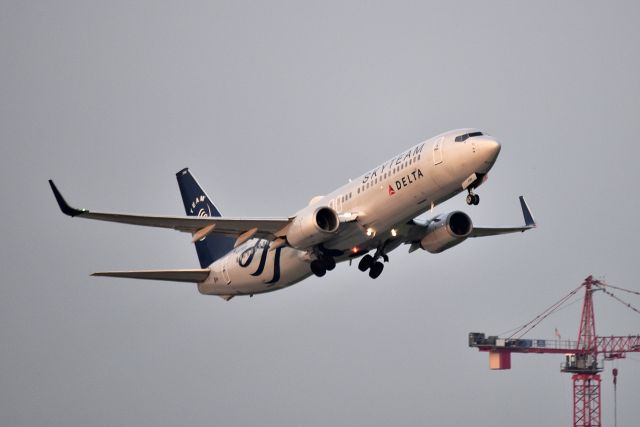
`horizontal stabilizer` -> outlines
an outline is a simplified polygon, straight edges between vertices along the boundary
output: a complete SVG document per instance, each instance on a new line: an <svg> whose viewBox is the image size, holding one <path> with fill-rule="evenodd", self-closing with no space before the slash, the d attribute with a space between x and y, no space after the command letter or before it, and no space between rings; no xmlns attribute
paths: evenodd
<svg viewBox="0 0 640 427"><path fill-rule="evenodd" d="M210 275L210 269L178 269L174 270L156 270L122 271L100 272L93 273L92 276L115 277L153 280L170 281L192 283L196 283L203 282Z"/></svg>

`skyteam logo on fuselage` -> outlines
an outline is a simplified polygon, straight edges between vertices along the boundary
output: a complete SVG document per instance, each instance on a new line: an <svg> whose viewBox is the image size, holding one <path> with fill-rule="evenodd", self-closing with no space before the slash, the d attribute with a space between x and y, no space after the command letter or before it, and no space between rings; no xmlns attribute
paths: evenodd
<svg viewBox="0 0 640 427"><path fill-rule="evenodd" d="M407 163L412 164L420 155L425 144L426 143L421 143L413 148L383 164L374 169L363 176L361 183L365 184L385 175L385 171L388 175L392 170L395 174L395 169L404 166L406 167Z"/></svg>

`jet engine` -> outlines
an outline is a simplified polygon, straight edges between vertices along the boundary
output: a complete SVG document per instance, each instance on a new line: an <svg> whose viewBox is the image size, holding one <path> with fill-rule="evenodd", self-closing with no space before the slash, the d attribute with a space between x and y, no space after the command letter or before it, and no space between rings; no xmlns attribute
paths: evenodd
<svg viewBox="0 0 640 427"><path fill-rule="evenodd" d="M470 217L464 213L459 211L456 211L439 215L429 222L426 235L421 239L420 244L421 248L431 253L439 253L456 245L462 242L471 234L473 227Z"/></svg>
<svg viewBox="0 0 640 427"><path fill-rule="evenodd" d="M306 249L326 241L333 237L338 230L340 221L337 213L332 208L326 207L317 207L303 210L292 222L287 233L286 238L289 245L298 249Z"/></svg>

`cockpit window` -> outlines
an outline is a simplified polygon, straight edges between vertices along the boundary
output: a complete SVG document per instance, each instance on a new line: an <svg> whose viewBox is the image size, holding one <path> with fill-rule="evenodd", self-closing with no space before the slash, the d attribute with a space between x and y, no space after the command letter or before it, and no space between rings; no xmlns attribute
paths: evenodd
<svg viewBox="0 0 640 427"><path fill-rule="evenodd" d="M471 133L460 135L455 138L455 142L463 142L467 139L471 137L481 136L484 134L481 132L471 132Z"/></svg>

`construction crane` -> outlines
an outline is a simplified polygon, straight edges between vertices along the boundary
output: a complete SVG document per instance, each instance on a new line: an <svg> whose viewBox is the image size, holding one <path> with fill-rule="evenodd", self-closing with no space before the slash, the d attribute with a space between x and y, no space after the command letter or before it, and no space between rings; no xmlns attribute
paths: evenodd
<svg viewBox="0 0 640 427"><path fill-rule="evenodd" d="M490 369L511 369L511 353L547 353L564 354L566 358L560 372L572 373L573 389L573 427L601 427L600 373L603 369L604 360L624 359L628 352L640 352L640 335L630 336L596 336L594 309L592 296L594 291L601 291L639 314L640 310L616 296L609 288L640 295L638 292L609 285L589 275L582 284L530 321L505 338L473 332L469 334L469 346L489 353ZM556 311L584 287L584 297L577 341L538 339L527 339L521 338L538 325L543 320ZM616 368L614 372L614 385L618 373Z"/></svg>

